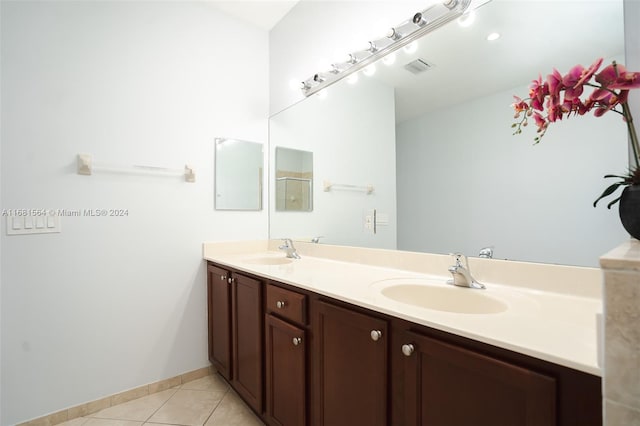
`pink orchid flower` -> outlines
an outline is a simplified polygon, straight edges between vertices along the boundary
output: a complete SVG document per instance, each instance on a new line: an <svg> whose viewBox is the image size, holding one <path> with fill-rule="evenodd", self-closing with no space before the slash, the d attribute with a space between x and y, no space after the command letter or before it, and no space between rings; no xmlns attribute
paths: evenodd
<svg viewBox="0 0 640 426"><path fill-rule="evenodd" d="M552 74L547 76L547 80L549 93L551 96L558 97L561 91L564 87L562 84L563 77L558 70L554 68Z"/></svg>
<svg viewBox="0 0 640 426"><path fill-rule="evenodd" d="M609 87L612 83L616 82L621 74L626 73L625 66L614 63L604 68L601 72L596 75L595 79L599 83L604 87Z"/></svg>
<svg viewBox="0 0 640 426"><path fill-rule="evenodd" d="M599 58L587 69L583 69L582 74L578 80L573 87L584 85L584 83L588 81L595 73L600 67L603 61L603 58Z"/></svg>
<svg viewBox="0 0 640 426"><path fill-rule="evenodd" d="M619 77L612 83L608 87L611 89L623 89L640 88L640 72L621 72ZM622 66L618 66L619 68Z"/></svg>

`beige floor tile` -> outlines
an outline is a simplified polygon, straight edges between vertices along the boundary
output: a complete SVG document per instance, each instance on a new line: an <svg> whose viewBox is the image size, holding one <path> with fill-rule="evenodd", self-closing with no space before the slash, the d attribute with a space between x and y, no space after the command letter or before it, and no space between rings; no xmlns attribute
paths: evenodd
<svg viewBox="0 0 640 426"><path fill-rule="evenodd" d="M83 417L78 418L74 419L61 423L60 423L56 426L82 426L86 423L88 419Z"/></svg>
<svg viewBox="0 0 640 426"><path fill-rule="evenodd" d="M263 426L264 424L242 400L238 396L234 391L230 390L225 396L204 426Z"/></svg>
<svg viewBox="0 0 640 426"><path fill-rule="evenodd" d="M200 426L204 423L216 407L225 394L225 391L207 391L180 389L148 420L150 422Z"/></svg>
<svg viewBox="0 0 640 426"><path fill-rule="evenodd" d="M82 425L85 426L139 426L143 425L143 422L131 421L125 420L107 419L89 418L87 422Z"/></svg>
<svg viewBox="0 0 640 426"><path fill-rule="evenodd" d="M135 421L143 422L147 420L177 392L177 389L171 389L156 393L134 400L105 409L91 415L90 418L113 419Z"/></svg>
<svg viewBox="0 0 640 426"><path fill-rule="evenodd" d="M181 389L192 390L215 391L220 391L225 392L229 387L227 383L217 374L203 377L186 383L181 386Z"/></svg>

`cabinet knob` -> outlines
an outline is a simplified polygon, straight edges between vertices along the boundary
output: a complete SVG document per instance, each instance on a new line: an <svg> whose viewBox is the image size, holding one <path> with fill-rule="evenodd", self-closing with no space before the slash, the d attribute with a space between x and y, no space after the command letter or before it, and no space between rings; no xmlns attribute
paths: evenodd
<svg viewBox="0 0 640 426"><path fill-rule="evenodd" d="M295 337L292 339L293 345L298 346L301 342L302 344L302 339L299 337Z"/></svg>
<svg viewBox="0 0 640 426"><path fill-rule="evenodd" d="M232 277L228 277L227 281L230 285L231 284L233 283L233 279Z"/></svg>
<svg viewBox="0 0 640 426"><path fill-rule="evenodd" d="M226 276L222 275L220 277L221 282L222 281L226 280Z"/></svg>
<svg viewBox="0 0 640 426"><path fill-rule="evenodd" d="M370 334L372 340L374 341L378 341L382 336L382 332L379 330L372 330Z"/></svg>
<svg viewBox="0 0 640 426"><path fill-rule="evenodd" d="M283 309L286 305L286 302L284 301L277 301L276 303L276 307L279 309Z"/></svg>
<svg viewBox="0 0 640 426"><path fill-rule="evenodd" d="M406 344L402 345L402 353L406 356L411 356L413 353L415 349L413 344Z"/></svg>

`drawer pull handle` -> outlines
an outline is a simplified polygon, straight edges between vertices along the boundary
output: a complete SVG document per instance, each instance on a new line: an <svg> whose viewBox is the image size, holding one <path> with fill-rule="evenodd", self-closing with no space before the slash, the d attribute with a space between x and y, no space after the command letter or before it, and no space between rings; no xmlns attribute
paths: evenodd
<svg viewBox="0 0 640 426"><path fill-rule="evenodd" d="M406 356L411 356L413 353L415 349L413 344L406 344L402 345L402 353Z"/></svg>
<svg viewBox="0 0 640 426"><path fill-rule="evenodd" d="M372 340L374 341L378 341L382 336L382 332L379 330L372 330L370 334Z"/></svg>
<svg viewBox="0 0 640 426"><path fill-rule="evenodd" d="M302 339L298 337L294 337L292 340L294 346L298 346L301 342L302 344Z"/></svg>
<svg viewBox="0 0 640 426"><path fill-rule="evenodd" d="M284 301L277 301L276 303L276 307L279 309L283 309L286 305L286 302Z"/></svg>

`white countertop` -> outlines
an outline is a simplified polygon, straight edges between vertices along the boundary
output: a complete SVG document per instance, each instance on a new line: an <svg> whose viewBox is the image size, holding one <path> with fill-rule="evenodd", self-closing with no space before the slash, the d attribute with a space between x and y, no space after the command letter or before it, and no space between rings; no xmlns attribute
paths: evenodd
<svg viewBox="0 0 640 426"><path fill-rule="evenodd" d="M281 282L399 318L524 354L599 376L602 374L598 359L598 319L602 311L602 301L594 287L594 279L600 276L593 271L575 267L575 277L584 282L568 283L559 291L548 291L550 278L538 288L532 285L510 285L486 280L497 277L504 262L488 260L481 264L476 260L469 266L475 278L486 285L485 291L450 286L444 283L450 276L443 265L450 261L447 256L407 253L401 265L411 265L408 259L421 264L399 268L332 259L305 253L304 248L309 247L308 252L319 251L313 247L295 243L302 257L286 264L254 264L255 259L284 258L284 253L267 249L274 246L258 242L240 243L205 243L203 247L204 259L266 278ZM427 280L459 292L478 292L504 302L508 307L504 312L485 314L456 313L424 308L399 302L383 296L380 290L385 285L384 280L408 281ZM568 281L572 271L566 268L539 264L537 274L562 275L563 282ZM385 255L385 250L351 248L361 254ZM533 276L527 268L532 268L533 263L520 267ZM516 271L517 262L510 262L509 266ZM474 266L478 267L483 276L474 273ZM394 256L402 256L402 252L394 252ZM326 246L321 250L332 250Z"/></svg>

